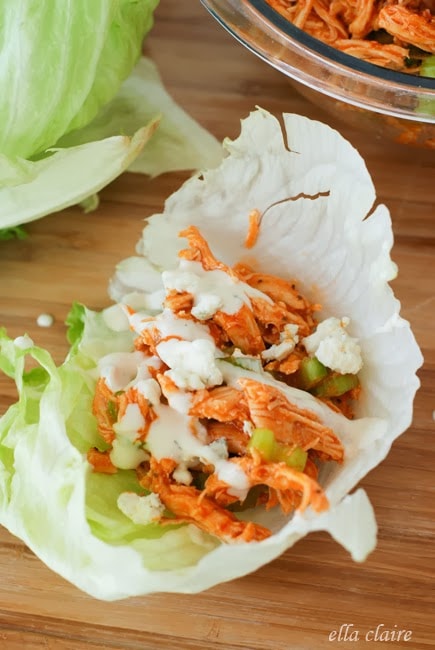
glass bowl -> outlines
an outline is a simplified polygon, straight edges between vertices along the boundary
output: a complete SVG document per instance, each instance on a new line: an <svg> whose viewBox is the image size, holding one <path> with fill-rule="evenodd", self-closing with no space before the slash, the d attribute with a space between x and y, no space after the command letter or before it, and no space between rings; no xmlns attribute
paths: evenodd
<svg viewBox="0 0 435 650"><path fill-rule="evenodd" d="M375 137L383 136L399 142L435 149L435 79L397 72L371 64L339 51L309 35L293 25L273 9L263 0L201 0L203 4L219 23L252 52L286 75L296 85L299 92L337 117L359 128L367 128Z"/></svg>

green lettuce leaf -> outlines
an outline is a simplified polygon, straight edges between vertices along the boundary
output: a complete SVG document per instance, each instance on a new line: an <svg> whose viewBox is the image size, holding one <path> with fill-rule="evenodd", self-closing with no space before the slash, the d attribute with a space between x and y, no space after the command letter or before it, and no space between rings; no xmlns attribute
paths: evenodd
<svg viewBox="0 0 435 650"><path fill-rule="evenodd" d="M53 5L50 0L30 0L25 3L0 2L0 74L2 81L0 100L0 230L28 222L78 203L88 213L98 206L97 192L133 164L162 116L161 133L152 139L147 153L131 170L152 175L178 169L201 169L219 163L223 153L216 140L189 117L168 96L152 63L140 58L143 40L153 25L153 14L159 0L81 0Z"/></svg>
<svg viewBox="0 0 435 650"><path fill-rule="evenodd" d="M67 339L72 347L72 351L74 351L78 345L83 334L86 311L84 306L80 303L74 302L65 321L67 328Z"/></svg>
<svg viewBox="0 0 435 650"><path fill-rule="evenodd" d="M151 581L158 580L170 569L180 569L195 563L216 544L188 526L159 527L155 524L137 526L119 510L116 503L119 494L125 491L145 492L138 485L133 471L121 471L113 478L92 473L85 455L88 449L101 443L92 412L92 400L95 387L95 366L99 357L109 352L133 350L132 335L128 332L114 332L105 325L104 315L81 308L83 328L79 346L58 369L48 352L38 347L27 337L16 340L9 339L4 330L0 331L0 369L15 378L20 398L0 420L0 522L21 539L54 570L96 597L108 599L128 596L132 587L139 594L148 582L151 570L155 574ZM28 355L39 365L29 372L25 372L25 362ZM76 305L71 321L80 314Z"/></svg>
<svg viewBox="0 0 435 650"><path fill-rule="evenodd" d="M21 240L27 238L27 233L25 229L20 226L15 226L15 227L0 229L0 241L6 241L12 239L17 239Z"/></svg>
<svg viewBox="0 0 435 650"><path fill-rule="evenodd" d="M0 227L4 229L35 220L50 213L55 212L83 201L100 190L126 170L132 161L138 154L152 134L157 125L155 121L137 131L132 138L125 136L115 136L69 148L52 150L49 156L32 163L26 177L21 176L20 182L0 187ZM13 173L13 164L9 170Z"/></svg>
<svg viewBox="0 0 435 650"><path fill-rule="evenodd" d="M171 98L164 88L154 64L143 56L131 75L122 86L116 98L103 108L92 123L61 138L53 149L48 150L46 156L34 161L0 155L0 229L11 228L79 203L85 211L91 211L98 206L98 192L123 172L127 170L153 176L169 171L212 168L219 164L223 156L223 149L216 139L183 111Z"/></svg>
<svg viewBox="0 0 435 650"><path fill-rule="evenodd" d="M148 123L158 114L160 118L159 127L146 146L132 162L129 167L129 171L155 176L165 172L190 169L207 169L216 167L222 160L222 147L213 136L188 115L171 97L165 90L155 64L148 58L142 56L129 78L123 84L117 96L99 112L97 116L87 127L66 136L59 141L58 146L71 146L119 134L131 135L143 125Z"/></svg>
<svg viewBox="0 0 435 650"><path fill-rule="evenodd" d="M77 0L67 3L54 3L49 0L30 0L24 3L2 2L0 6L0 70L2 81L2 91L0 101L0 151L9 158L28 159L49 149L65 134L89 123L103 106L115 96L122 82L130 73L140 55L143 38L152 27L154 10L159 0L119 0L115 2L107 0Z"/></svg>

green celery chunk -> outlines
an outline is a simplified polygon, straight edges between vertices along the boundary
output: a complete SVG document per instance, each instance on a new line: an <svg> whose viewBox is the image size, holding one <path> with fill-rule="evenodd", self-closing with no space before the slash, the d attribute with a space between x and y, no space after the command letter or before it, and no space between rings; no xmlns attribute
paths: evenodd
<svg viewBox="0 0 435 650"><path fill-rule="evenodd" d="M309 390L327 376L329 370L315 357L305 357L302 361L296 375L297 387L303 390Z"/></svg>
<svg viewBox="0 0 435 650"><path fill-rule="evenodd" d="M272 461L275 459L277 450L277 444L273 431L266 428L256 428L253 432L248 444L248 448L255 448L266 461Z"/></svg>
<svg viewBox="0 0 435 650"><path fill-rule="evenodd" d="M420 76L425 77L431 78L435 78L435 55L431 55L424 59L420 68ZM434 100L428 97L421 97L419 100L417 110L424 113L431 115L435 115L435 104Z"/></svg>
<svg viewBox="0 0 435 650"><path fill-rule="evenodd" d="M248 448L255 448L266 461L273 462L285 462L288 467L302 471L305 467L307 456L307 452L298 447L294 448L288 446L277 441L272 430L265 428L258 428L253 431L252 436L248 444Z"/></svg>
<svg viewBox="0 0 435 650"><path fill-rule="evenodd" d="M359 386L359 380L357 375L353 374L343 374L343 375L331 373L313 388L310 392L317 397L337 397Z"/></svg>
<svg viewBox="0 0 435 650"><path fill-rule="evenodd" d="M308 456L308 453L299 447L292 449L284 445L280 445L281 449L279 455L279 460L285 462L287 466L291 468L302 472L304 470Z"/></svg>
<svg viewBox="0 0 435 650"><path fill-rule="evenodd" d="M423 62L420 69L420 75L423 76L431 77L435 77L435 55L431 55L426 58Z"/></svg>

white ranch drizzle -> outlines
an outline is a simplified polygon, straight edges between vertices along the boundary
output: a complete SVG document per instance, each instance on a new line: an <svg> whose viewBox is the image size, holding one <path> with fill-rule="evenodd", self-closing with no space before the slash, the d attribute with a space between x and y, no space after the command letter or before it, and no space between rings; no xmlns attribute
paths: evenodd
<svg viewBox="0 0 435 650"><path fill-rule="evenodd" d="M218 309L227 314L236 314L244 304L250 305L249 297L259 297L271 303L273 302L267 295L220 269L205 270L200 262L184 260L180 260L178 269L162 272L163 283L167 291L174 290L181 292L186 291L194 297L194 308L206 303L210 318ZM213 310L210 303L213 303L214 311Z"/></svg>
<svg viewBox="0 0 435 650"><path fill-rule="evenodd" d="M157 459L170 458L174 459L178 464L182 463L188 465L197 459L203 462L212 464L219 478L228 482L226 478L231 478L231 487L229 491L243 500L246 496L249 489L249 481L242 469L222 457L218 446L204 444L200 438L204 436L201 424L184 412L176 411L168 405L161 404L155 409L158 416L152 423L149 429L146 440L146 446L151 455Z"/></svg>
<svg viewBox="0 0 435 650"><path fill-rule="evenodd" d="M116 392L125 389L128 384L136 377L140 370L142 378L145 371L145 376L150 377L149 373L144 364L148 357L142 352L138 351L133 352L117 352L106 355L99 360L98 365L99 376L103 378L111 391Z"/></svg>
<svg viewBox="0 0 435 650"><path fill-rule="evenodd" d="M139 432L145 425L145 420L138 404L136 403L132 403L127 405L124 415L118 422L113 425L113 428L118 437L123 437L133 442L137 439Z"/></svg>

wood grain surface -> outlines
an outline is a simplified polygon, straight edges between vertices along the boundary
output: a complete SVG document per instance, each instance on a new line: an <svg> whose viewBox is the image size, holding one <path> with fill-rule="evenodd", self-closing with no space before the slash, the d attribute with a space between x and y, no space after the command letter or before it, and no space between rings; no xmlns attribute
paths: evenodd
<svg viewBox="0 0 435 650"><path fill-rule="evenodd" d="M107 604L90 598L47 569L19 540L0 528L0 648L5 650L32 649L78 650L127 649L314 650L337 646L423 649L435 646L435 504L434 478L435 456L435 154L386 143L342 124L297 94L285 78L236 43L195 1L163 0L156 14L156 25L145 46L159 67L167 88L179 103L218 138L239 134L239 120L258 104L275 113L285 111L301 113L336 126L360 150L373 177L380 202L386 203L391 211L395 233L394 259L401 271L392 286L402 303L403 315L410 320L425 357L412 427L396 442L388 458L362 481L375 509L380 530L377 548L363 565L356 564L327 534L312 534L275 561L247 577L221 585L197 596L157 595ZM107 281L118 261L132 253L146 217L162 208L165 197L177 188L186 175L172 173L152 180L126 173L102 192L100 210L87 216L75 207L28 225L29 239L0 243L0 321L13 337L26 332L61 361L66 352L64 320L73 299L98 309L108 304ZM408 641L364 641L365 634L381 625L380 630L409 630ZM0 379L0 413L15 396L10 382ZM37 327L35 318L43 311L54 315L55 325L47 330ZM348 641L328 638L344 624L349 624ZM361 640L350 641L349 634L357 629Z"/></svg>

